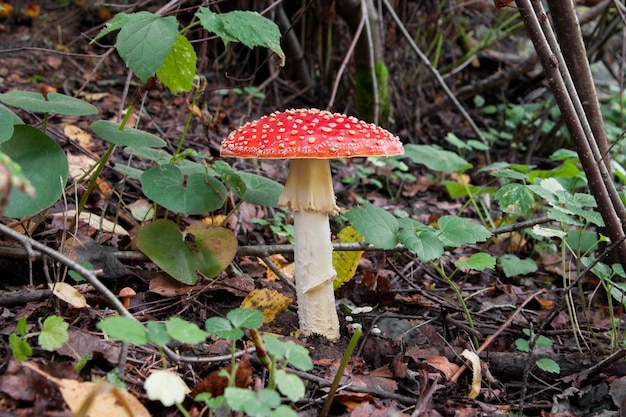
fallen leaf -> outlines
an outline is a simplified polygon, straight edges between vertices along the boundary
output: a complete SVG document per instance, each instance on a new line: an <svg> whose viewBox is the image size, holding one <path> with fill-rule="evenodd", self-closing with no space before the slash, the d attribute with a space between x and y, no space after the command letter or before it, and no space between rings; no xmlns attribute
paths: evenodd
<svg viewBox="0 0 626 417"><path fill-rule="evenodd" d="M269 323L274 320L274 319L278 313L284 310L293 303L293 299L283 295L283 294L275 290L265 288L261 289L256 289L250 292L241 303L241 307L244 308L256 309L262 313L264 318L264 323Z"/></svg>
<svg viewBox="0 0 626 417"><path fill-rule="evenodd" d="M139 400L127 392L122 390L107 382L83 382L72 379L58 378L54 377L39 369L36 365L26 362L24 366L38 373L57 385L64 399L71 410L78 415L88 415L91 417L107 417L111 416L122 417L150 417L149 413Z"/></svg>
<svg viewBox="0 0 626 417"><path fill-rule="evenodd" d="M450 362L446 357L442 356L434 356L426 359L426 363L438 370L442 372L446 378L446 379L450 379L458 370L459 366L455 364Z"/></svg>
<svg viewBox="0 0 626 417"><path fill-rule="evenodd" d="M277 254L269 257L272 262L279 270L284 276L293 282L295 274L295 264L288 262L281 254ZM262 259L259 259L259 262L266 267L266 278L271 281L275 281L279 279L277 275L270 269Z"/></svg>
<svg viewBox="0 0 626 417"><path fill-rule="evenodd" d="M473 399L477 397L480 392L481 384L481 366L479 356L474 352L465 349L461 354L462 356L470 361L472 365L472 369L473 373L471 389L469 395L468 393L468 398Z"/></svg>
<svg viewBox="0 0 626 417"><path fill-rule="evenodd" d="M72 286L64 282L57 282L55 283L50 283L48 284L52 291L52 293L60 299L66 302L76 308L81 308L88 307L85 297Z"/></svg>

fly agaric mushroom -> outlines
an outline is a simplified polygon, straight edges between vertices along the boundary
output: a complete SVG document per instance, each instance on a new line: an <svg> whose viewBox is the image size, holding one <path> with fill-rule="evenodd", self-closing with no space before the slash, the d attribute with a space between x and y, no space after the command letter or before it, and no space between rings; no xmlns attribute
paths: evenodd
<svg viewBox="0 0 626 417"><path fill-rule="evenodd" d="M277 159L291 159L290 168L284 189L279 198L279 204L290 208L294 214L294 248L296 287L300 328L303 335L320 334L332 341L339 339L339 325L334 296L333 281L336 276L332 263L332 245L328 214L336 215L339 210L335 203L329 159L371 156L391 156L404 154L403 147L398 137L378 126L345 115L314 109L300 109L274 113L246 124L233 132L222 142L221 155L227 157Z"/></svg>

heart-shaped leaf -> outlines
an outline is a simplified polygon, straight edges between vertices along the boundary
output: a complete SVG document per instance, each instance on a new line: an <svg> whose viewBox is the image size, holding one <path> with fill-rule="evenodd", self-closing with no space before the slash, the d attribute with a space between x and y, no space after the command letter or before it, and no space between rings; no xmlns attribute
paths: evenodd
<svg viewBox="0 0 626 417"><path fill-rule="evenodd" d="M118 145L140 147L163 147L167 144L165 141L157 136L135 128L126 127L122 130L119 129L120 125L109 121L99 120L92 124L92 130L105 141Z"/></svg>
<svg viewBox="0 0 626 417"><path fill-rule="evenodd" d="M197 271L208 277L215 277L227 267L233 260L237 250L237 241L234 233L225 228L207 225L202 222L194 222L187 228L187 233L183 235L176 224L169 220L159 220L141 228L137 234L136 243L140 250L145 254L157 265L177 280L186 284L195 284L199 278Z"/></svg>
<svg viewBox="0 0 626 417"><path fill-rule="evenodd" d="M62 193L68 176L69 167L65 154L59 145L53 140L40 131L30 126L24 125L15 125L14 133L10 140L0 144L0 151L4 152L11 160L21 167L21 171L35 189L36 197L32 198L16 187L12 188L9 198L9 203L4 215L8 217L26 217L34 215L43 209L47 208L54 204Z"/></svg>
<svg viewBox="0 0 626 417"><path fill-rule="evenodd" d="M3 142L9 139L13 134L15 124L24 124L21 120L17 115L4 105L0 105L0 142Z"/></svg>
<svg viewBox="0 0 626 417"><path fill-rule="evenodd" d="M215 210L222 206L226 197L226 188L220 181L209 175L198 173L193 173L187 176L186 181L184 175L177 166L169 165L161 165L150 169L141 175L143 192L147 197L163 207L180 213L193 214L199 214Z"/></svg>
<svg viewBox="0 0 626 417"><path fill-rule="evenodd" d="M35 112L48 113L53 112L59 114L81 116L96 114L98 111L96 107L82 100L58 93L49 93L46 99L41 93L26 91L12 91L0 95L0 101L8 105Z"/></svg>

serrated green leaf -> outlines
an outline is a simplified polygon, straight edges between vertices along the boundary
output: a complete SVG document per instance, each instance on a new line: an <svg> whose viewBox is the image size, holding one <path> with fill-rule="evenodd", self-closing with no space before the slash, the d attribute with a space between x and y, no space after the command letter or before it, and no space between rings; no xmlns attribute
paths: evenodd
<svg viewBox="0 0 626 417"><path fill-rule="evenodd" d="M431 231L417 231L409 229L402 229L398 235L400 243L402 243L407 249L416 254L421 261L426 262L440 258L443 254L444 250L444 245L435 232Z"/></svg>
<svg viewBox="0 0 626 417"><path fill-rule="evenodd" d="M146 326L148 340L157 346L162 347L166 345L170 342L171 338L164 324L160 322L152 321L147 321Z"/></svg>
<svg viewBox="0 0 626 417"><path fill-rule="evenodd" d="M228 312L227 319L232 323L234 327L240 328L251 329L256 329L260 327L264 322L263 315L260 311L254 309L244 308L238 308Z"/></svg>
<svg viewBox="0 0 626 417"><path fill-rule="evenodd" d="M110 33L117 30L121 29L126 22L130 19L130 15L126 14L127 13L120 12L113 17L106 25L104 29L102 29L90 43L91 44Z"/></svg>
<svg viewBox="0 0 626 417"><path fill-rule="evenodd" d="M546 372L557 374L560 374L560 367L558 363L552 359L548 358L542 358L536 361L536 365L542 370Z"/></svg>
<svg viewBox="0 0 626 417"><path fill-rule="evenodd" d="M220 36L225 43L230 42L240 42L251 49L257 46L266 47L278 55L281 61L279 65L283 66L285 61L285 55L280 45L281 34L277 25L270 20L256 12L248 11L234 11L223 14L216 14L202 6L196 15L205 29Z"/></svg>
<svg viewBox="0 0 626 417"><path fill-rule="evenodd" d="M163 66L165 58L170 52L178 36L178 26L175 16L163 17L146 11L142 11L129 15L128 19L122 26L117 38L117 50L129 68L133 70L139 79L144 82L154 75L159 68Z"/></svg>
<svg viewBox="0 0 626 417"><path fill-rule="evenodd" d="M529 352L530 348L528 341L528 340L520 338L519 338L515 340L516 348L522 352Z"/></svg>
<svg viewBox="0 0 626 417"><path fill-rule="evenodd" d="M536 345L542 347L551 347L553 344L552 340L545 336L541 335L539 335L536 340Z"/></svg>
<svg viewBox="0 0 626 417"><path fill-rule="evenodd" d="M62 317L56 316L50 316L45 319L43 323L41 332L38 338L39 345L44 349L50 351L54 351L62 346L69 338L68 332L67 332L69 325L64 321Z"/></svg>
<svg viewBox="0 0 626 417"><path fill-rule="evenodd" d="M305 347L298 344L290 340L283 342L284 346L284 357L287 364L297 369L304 371L308 371L312 369L313 365L309 352Z"/></svg>
<svg viewBox="0 0 626 417"><path fill-rule="evenodd" d="M24 361L32 355L32 347L24 340L17 335L13 333L9 335L9 346L11 350L13 358L18 361Z"/></svg>
<svg viewBox="0 0 626 417"><path fill-rule="evenodd" d="M534 206L534 193L525 185L514 183L503 185L495 194L495 198L498 202L501 210L506 213L513 214L525 214Z"/></svg>
<svg viewBox="0 0 626 417"><path fill-rule="evenodd" d="M421 145L409 144L404 146L405 156L416 163L422 164L433 170L448 173L464 171L471 168L471 164L456 154L431 145Z"/></svg>
<svg viewBox="0 0 626 417"><path fill-rule="evenodd" d="M205 324L205 328L208 332L217 336L223 339L233 341L240 339L243 335L243 330L239 328L233 327L230 321L224 318L220 317L212 317L207 320Z"/></svg>
<svg viewBox="0 0 626 417"><path fill-rule="evenodd" d="M494 269L496 262L496 258L486 253L475 253L466 260L459 260L454 263L458 267L463 267L471 269L478 271L482 271L486 269Z"/></svg>
<svg viewBox="0 0 626 417"><path fill-rule="evenodd" d="M287 373L285 370L280 369L275 371L275 380L278 390L285 396L289 399L294 402L304 397L305 391L305 387L303 381L296 375Z"/></svg>
<svg viewBox="0 0 626 417"><path fill-rule="evenodd" d="M484 226L472 222L466 219L461 218L457 216L445 216L440 218L437 222L441 233L439 237L446 246L458 246L480 242L484 241L492 235Z"/></svg>
<svg viewBox="0 0 626 417"><path fill-rule="evenodd" d="M373 245L382 249L393 249L398 243L399 224L397 219L387 211L368 203L362 206L354 208L345 213L345 215L358 233L364 236L365 240Z"/></svg>
<svg viewBox="0 0 626 417"><path fill-rule="evenodd" d="M170 53L166 56L162 66L156 72L159 79L174 95L180 92L187 92L191 90L195 74L197 58L196 54L191 44L185 36L178 35Z"/></svg>
<svg viewBox="0 0 626 417"><path fill-rule="evenodd" d="M285 343L281 341L276 337L270 334L264 334L263 338L265 346L270 355L275 356L276 360L280 360L284 359L285 355L286 348Z"/></svg>
<svg viewBox="0 0 626 417"><path fill-rule="evenodd" d="M180 342L188 344L197 344L203 342L208 337L208 333L202 330L194 323L192 323L177 317L171 317L165 323L165 328L171 337Z"/></svg>
<svg viewBox="0 0 626 417"><path fill-rule="evenodd" d="M145 327L141 323L136 320L120 316L116 316L114 317L108 317L97 323L97 327L106 333L110 337L117 340L128 343L132 343L138 345L146 345L148 342L147 332Z"/></svg>
<svg viewBox="0 0 626 417"><path fill-rule="evenodd" d="M504 254L500 259L500 263L502 267L503 272L507 278L517 276L524 275L535 272L537 269L537 265L535 261L530 258L522 259L512 254Z"/></svg>

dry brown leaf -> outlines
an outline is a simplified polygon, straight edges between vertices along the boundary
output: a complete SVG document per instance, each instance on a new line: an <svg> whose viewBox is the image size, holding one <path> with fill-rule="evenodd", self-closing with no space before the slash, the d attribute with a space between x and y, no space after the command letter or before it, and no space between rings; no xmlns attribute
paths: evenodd
<svg viewBox="0 0 626 417"><path fill-rule="evenodd" d="M455 364L450 362L445 356L437 356L429 357L426 361L429 365L438 370L441 371L448 380L458 371L459 366Z"/></svg>
<svg viewBox="0 0 626 417"><path fill-rule="evenodd" d="M80 308L89 307L84 296L79 292L72 286L64 282L59 282L55 283L50 283L48 284L54 295L60 299L66 302L72 306L76 308Z"/></svg>
<svg viewBox="0 0 626 417"><path fill-rule="evenodd" d="M137 398L107 382L83 382L71 379L58 378L54 377L39 369L36 365L27 362L23 365L40 374L57 385L65 401L71 410L75 413L85 415L92 417L108 417L112 416L119 417L150 417L149 413Z"/></svg>
<svg viewBox="0 0 626 417"><path fill-rule="evenodd" d="M472 365L472 369L473 373L471 388L467 398L473 399L477 397L480 392L481 384L481 366L479 356L474 352L465 349L461 354L462 356L470 361Z"/></svg>

